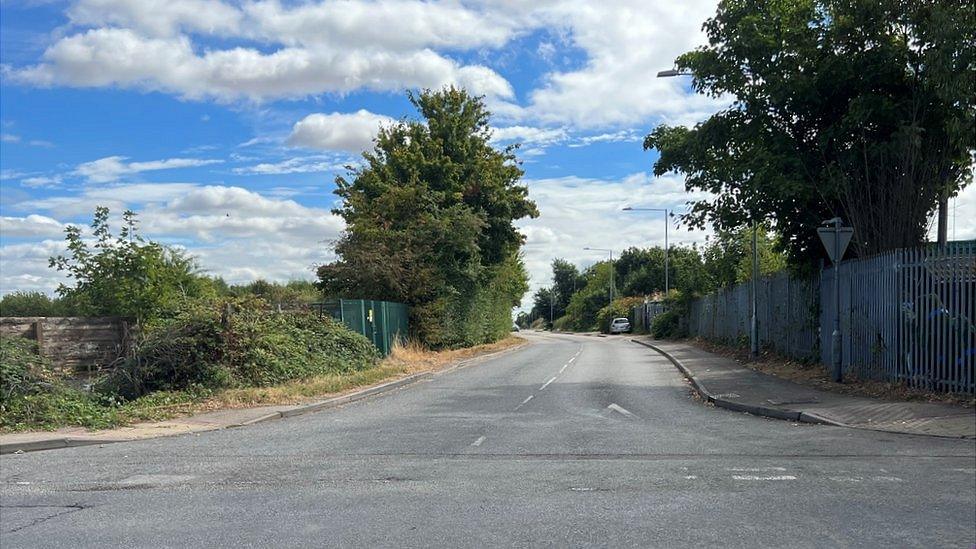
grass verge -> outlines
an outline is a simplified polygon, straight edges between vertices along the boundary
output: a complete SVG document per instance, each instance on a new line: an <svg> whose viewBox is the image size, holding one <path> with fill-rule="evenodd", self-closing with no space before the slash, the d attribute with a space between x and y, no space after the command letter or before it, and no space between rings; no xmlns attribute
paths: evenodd
<svg viewBox="0 0 976 549"><path fill-rule="evenodd" d="M494 343L454 350L429 351L416 344L396 347L392 354L373 367L349 372L319 375L269 386L213 390L201 388L193 388L176 391L157 391L127 402L119 402L77 390L68 390L30 395L10 404L31 407L26 415L23 410L6 410L13 416L29 416L37 419L30 423L14 423L0 422L0 433L21 432L31 430L54 430L61 427L75 426L96 430L108 429L145 421L162 421L198 413L223 409L271 405L299 404L339 395L407 375L442 369L463 360L496 352L524 344L526 340L512 336Z"/></svg>

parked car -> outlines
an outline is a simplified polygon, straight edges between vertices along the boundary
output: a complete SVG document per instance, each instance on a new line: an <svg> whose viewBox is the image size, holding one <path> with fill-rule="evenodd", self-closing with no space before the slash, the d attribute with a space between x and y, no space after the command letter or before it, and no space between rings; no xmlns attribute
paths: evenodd
<svg viewBox="0 0 976 549"><path fill-rule="evenodd" d="M629 333L632 329L630 321L626 318L616 318L612 320L609 329L609 333L612 334Z"/></svg>

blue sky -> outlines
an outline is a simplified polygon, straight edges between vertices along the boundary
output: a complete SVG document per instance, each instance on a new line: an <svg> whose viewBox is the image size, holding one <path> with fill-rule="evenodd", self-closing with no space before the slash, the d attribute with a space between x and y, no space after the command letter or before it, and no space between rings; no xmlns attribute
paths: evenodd
<svg viewBox="0 0 976 549"><path fill-rule="evenodd" d="M525 254L534 288L549 283L548 264L557 256L585 265L598 259L583 246L622 248L662 242L664 227L660 218L620 212L628 203L679 209L690 198L678 177L654 178L649 174L655 155L641 149L641 138L658 122L692 124L722 106L721 102L693 95L681 79L655 79L656 70L671 67L675 56L702 43L701 23L715 11L715 1L657 2L561 0L487 0L428 2L409 0L335 1L133 0L6 0L0 4L0 41L3 81L0 90L0 216L0 291L53 290L61 279L47 268L47 257L61 250L64 225L88 222L95 205L139 211L144 235L189 249L206 270L234 282L311 278L314 265L333 259L328 243L342 231L342 220L332 216L334 177L357 159L380 124L414 114L404 90L455 84L486 97L499 145L519 141L530 194L540 205L541 218L519 222L528 239ZM675 242L701 242L706 234L675 228ZM956 210L963 234L976 233L969 210Z"/></svg>

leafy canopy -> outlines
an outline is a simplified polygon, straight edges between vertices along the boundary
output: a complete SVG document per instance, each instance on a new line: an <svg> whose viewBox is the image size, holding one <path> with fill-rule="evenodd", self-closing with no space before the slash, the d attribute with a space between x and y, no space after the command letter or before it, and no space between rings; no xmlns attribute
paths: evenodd
<svg viewBox="0 0 976 549"><path fill-rule="evenodd" d="M522 173L512 147L497 151L490 143L489 114L481 99L451 87L408 96L423 120L402 120L379 130L373 150L363 154L363 167L352 169L348 177L338 177L336 192L343 204L334 211L346 220L347 229L334 246L340 259L317 269L321 285L327 294L404 302L415 307L415 317L427 325L418 331L439 345L453 345L454 337L443 340L427 327L454 315L456 322L473 321L471 303L484 300L503 302L509 313L492 320L478 319L479 326L498 325L489 333L510 329L510 310L526 290L526 276L518 254L525 237L512 225L515 220L539 215L534 203L528 199L528 189L519 183ZM489 299L480 291L496 294Z"/></svg>
<svg viewBox="0 0 976 549"><path fill-rule="evenodd" d="M976 30L972 17L976 9L972 0L722 0L716 15L703 25L710 44L677 58L677 68L692 73L694 88L701 93L734 99L732 105L692 129L663 125L656 128L645 138L644 148L657 148L661 155L653 170L658 175L673 171L684 173L688 189L712 192L716 198L695 203L685 220L700 227L712 221L719 230L733 230L754 221L773 220L784 245L795 262L810 262L823 255L814 230L825 219L839 215L855 227L854 253L865 254L916 244L925 238L927 218L941 197L951 196L970 182L973 153L976 148Z"/></svg>

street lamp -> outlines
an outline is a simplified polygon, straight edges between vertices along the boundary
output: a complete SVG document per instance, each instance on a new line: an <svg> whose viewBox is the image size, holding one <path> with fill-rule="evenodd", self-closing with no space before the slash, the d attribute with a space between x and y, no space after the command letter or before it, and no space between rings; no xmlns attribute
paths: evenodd
<svg viewBox="0 0 976 549"><path fill-rule="evenodd" d="M665 230L665 296L669 295L669 253L668 230L669 226L668 217L670 213L668 209L664 208L636 208L628 206L621 209L624 211L649 211L664 212Z"/></svg>
<svg viewBox="0 0 976 549"><path fill-rule="evenodd" d="M588 247L584 247L583 250L596 251L603 251L609 253L610 271L610 306L612 307L614 296L614 274L613 253L612 249L607 249Z"/></svg>

